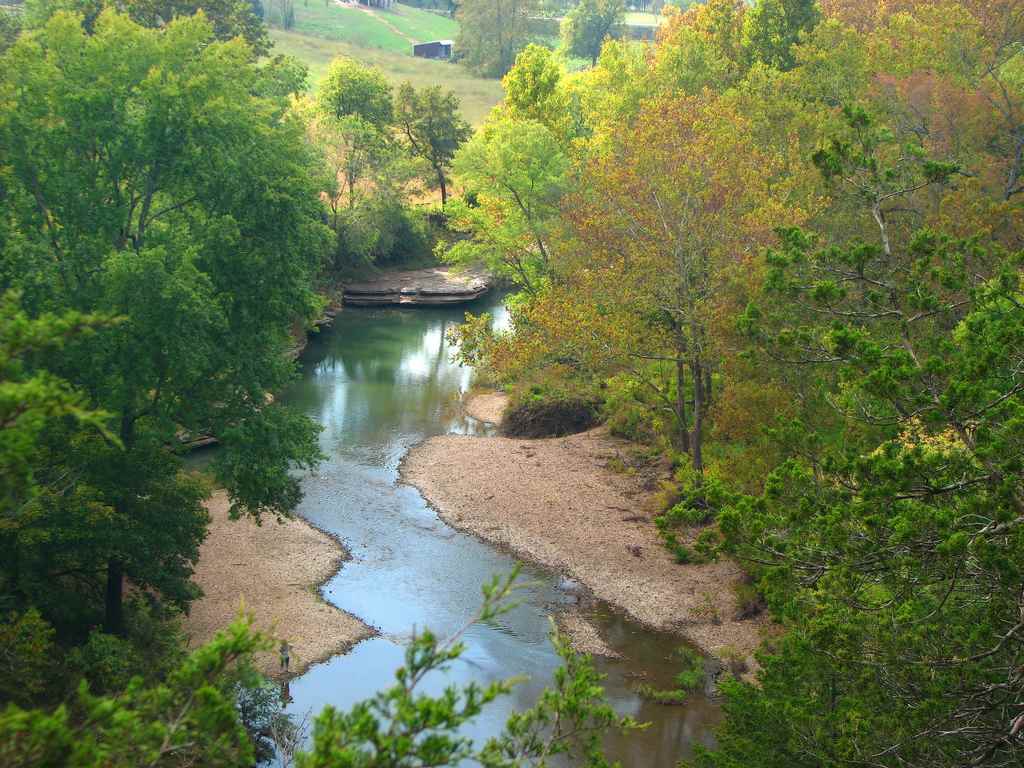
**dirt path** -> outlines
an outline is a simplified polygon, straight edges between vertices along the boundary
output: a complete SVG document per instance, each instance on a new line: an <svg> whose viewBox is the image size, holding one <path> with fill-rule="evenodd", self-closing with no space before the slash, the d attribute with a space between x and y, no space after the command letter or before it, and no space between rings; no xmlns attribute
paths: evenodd
<svg viewBox="0 0 1024 768"><path fill-rule="evenodd" d="M415 44L419 42L407 35L378 13L363 5L357 2L346 2L343 0L334 0L338 5L348 8L356 9L368 14L388 28L397 35L405 39L411 44Z"/></svg>
<svg viewBox="0 0 1024 768"><path fill-rule="evenodd" d="M661 544L651 518L651 497L631 477L608 470L609 461L625 453L626 446L599 429L563 438L530 440L489 437L445 436L432 438L413 449L403 463L402 478L419 488L445 521L526 558L563 572L585 585L599 598L622 609L646 626L680 633L707 653L750 657L760 643L766 618L736 620L737 602L731 587L744 576L737 564L726 561L703 565L678 565ZM486 401L489 413L496 409L494 398ZM467 408L484 408L471 400Z"/></svg>
<svg viewBox="0 0 1024 768"><path fill-rule="evenodd" d="M277 637L287 639L292 647L291 676L298 675L312 664L344 651L359 641L373 635L374 631L356 618L328 604L320 598L318 587L336 572L348 554L335 540L301 520L294 519L281 524L269 519L259 526L247 519L232 521L228 518L229 499L219 491L206 504L212 518L209 533L201 548L194 579L204 591L204 597L194 603L185 623L193 647L209 641L217 631L230 623L237 615L241 606L254 614L256 627ZM277 674L279 665L277 652L268 652L257 656L257 664L265 673Z"/></svg>

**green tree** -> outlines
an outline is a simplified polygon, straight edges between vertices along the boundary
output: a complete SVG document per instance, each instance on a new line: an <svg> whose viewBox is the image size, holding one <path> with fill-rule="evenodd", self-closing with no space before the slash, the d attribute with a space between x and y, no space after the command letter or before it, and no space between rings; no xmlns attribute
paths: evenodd
<svg viewBox="0 0 1024 768"><path fill-rule="evenodd" d="M792 48L800 39L801 35L813 29L820 20L821 16L817 0L760 0L745 14L742 45L749 61L760 62L783 71L792 69L796 63Z"/></svg>
<svg viewBox="0 0 1024 768"><path fill-rule="evenodd" d="M570 55L590 60L595 66L606 38L616 38L622 34L626 8L624 0L581 0L564 18L561 25L561 35L564 46Z"/></svg>
<svg viewBox="0 0 1024 768"><path fill-rule="evenodd" d="M248 621L239 621L192 654L161 683L147 687L138 677L119 696L97 696L83 683L72 700L51 712L8 706L0 715L0 761L11 768L25 768L42 765L58 765L76 768L127 768L142 765L163 766L200 765L224 768L242 768L254 764L253 745L236 711L237 682L256 687L260 679L248 662L253 652L268 649L268 641L251 631Z"/></svg>
<svg viewBox="0 0 1024 768"><path fill-rule="evenodd" d="M612 729L628 731L641 727L632 718L618 716L607 701L591 658L576 654L561 636L551 636L564 663L534 706L510 717L503 732L480 746L458 732L477 717L487 704L513 690L515 680L448 687L436 697L419 690L427 675L444 673L463 653L462 635L475 621L491 621L511 608L516 571L503 579L496 578L483 587L484 603L478 615L466 628L444 641L427 630L414 636L405 650L405 664L395 672L395 685L343 712L328 705L315 721L310 752L295 754L299 768L398 768L411 765L458 766L468 759L490 768L543 767L560 754L587 768L610 768L601 747L603 734ZM83 683L75 697L52 712L10 706L0 714L0 761L13 768L41 765L65 765L74 768L125 768L142 764L156 766L205 765L238 768L252 766L255 755L248 729L283 716L266 702L267 685L251 668L251 654L269 648L268 640L251 629L250 619L242 618L183 661L163 682L149 686L136 677L119 696L96 695Z"/></svg>
<svg viewBox="0 0 1024 768"><path fill-rule="evenodd" d="M105 626L121 633L124 577L142 589L153 587L172 604L185 605L197 592L188 581L206 525L202 485L180 474L174 448L180 431L218 436L226 446L215 469L231 496L233 514L289 514L299 500L299 485L289 468L307 466L319 456L313 423L265 400L294 374L285 354L290 324L316 311L310 286L330 243L315 185L315 158L285 100L254 95L262 76L245 41L216 42L210 24L199 16L173 21L162 31L147 29L106 10L88 35L77 16L59 12L36 34L22 36L0 61L0 135L7 213L2 273L6 282L23 290L25 312L31 317L70 311L96 312L119 319L113 326L67 341L59 354L40 355L34 365L75 385L90 408L107 412L115 442L98 434L71 434L57 425L39 440L68 486L39 500L32 536L21 536L5 557L4 588L30 600L60 587L80 596L67 604L88 613L96 580L103 580ZM58 548L61 557L47 557L48 547Z"/></svg>
<svg viewBox="0 0 1024 768"><path fill-rule="evenodd" d="M248 42L256 56L266 55L272 46L261 15L257 14L251 0L119 0L113 3L102 0L27 0L25 8L26 27L41 28L57 11L67 11L82 14L85 27L91 31L97 18L104 8L113 7L127 14L139 24L154 28L163 28L176 18L192 16L201 11L213 26L214 34L218 39L226 41L240 36Z"/></svg>
<svg viewBox="0 0 1024 768"><path fill-rule="evenodd" d="M364 264L381 263L404 256L417 256L430 251L418 216L406 206L407 188L423 168L406 154L403 148L358 116L349 115L340 119L319 115L310 123L310 133L325 162L327 174L323 189L328 209L328 222L338 235L333 268L339 272Z"/></svg>
<svg viewBox="0 0 1024 768"><path fill-rule="evenodd" d="M375 68L361 64L347 57L338 57L332 61L318 89L317 102L323 113L339 119L350 115L359 117L366 123L378 130L383 130L392 124L394 116L391 87L384 75Z"/></svg>
<svg viewBox="0 0 1024 768"><path fill-rule="evenodd" d="M443 92L440 86L427 87L417 92L410 82L405 82L396 94L395 121L403 136L409 152L427 162L432 170L442 198L442 207L448 200L447 176L448 168L458 148L471 134L470 126L459 116L459 101L451 91Z"/></svg>
<svg viewBox="0 0 1024 768"><path fill-rule="evenodd" d="M0 296L0 508L7 526L16 526L19 514L38 492L39 441L44 430L54 422L71 417L80 425L104 431L104 415L87 410L85 397L63 380L44 370L34 370L29 363L31 357L49 350L60 350L72 336L93 331L100 323L97 318L74 313L61 316L47 315L32 319L21 309L19 293L9 292Z"/></svg>
<svg viewBox="0 0 1024 768"><path fill-rule="evenodd" d="M536 0L464 0L460 4L456 16L460 24L456 47L459 53L471 69L486 77L501 77L513 66L516 56L530 41L529 19L536 5Z"/></svg>
<svg viewBox="0 0 1024 768"><path fill-rule="evenodd" d="M192 16L201 10L213 27L213 34L217 39L227 41L239 35L251 45L254 56L267 55L273 45L269 37L263 19L250 0L124 0L124 5L114 6L125 9L132 19L147 27L164 27L176 18Z"/></svg>
<svg viewBox="0 0 1024 768"><path fill-rule="evenodd" d="M578 132L578 121L566 88L566 74L563 65L552 49L531 42L516 58L515 66L506 74L502 81L505 97L503 105L509 116L515 119L534 120L543 124L558 138L566 141Z"/></svg>
<svg viewBox="0 0 1024 768"><path fill-rule="evenodd" d="M0 10L0 55L12 45L21 30L21 20L19 15L15 11Z"/></svg>
<svg viewBox="0 0 1024 768"><path fill-rule="evenodd" d="M1013 765L1020 761L1022 633L1020 575L1024 569L1024 473L1024 380L1024 257L973 238L964 240L896 224L896 217L912 209L916 192L935 193L951 180L956 166L935 161L903 144L861 110L847 110L850 131L815 157L838 196L845 197L878 232L871 240L823 246L797 228L781 231L781 247L768 252L766 300L750 308L742 320L764 357L797 367L842 419L833 434L797 422L778 433L797 450L769 477L763 496L736 499L720 517L729 547L759 566L760 584L774 611L787 622L788 634L764 658L759 688L735 684L728 688L727 722L718 751L704 761L716 766L925 765Z"/></svg>
<svg viewBox="0 0 1024 768"><path fill-rule="evenodd" d="M483 128L455 156L454 171L462 186L476 197L475 205L462 198L449 205L452 226L471 235L469 239L459 241L446 253L446 258L456 263L483 263L495 272L511 279L529 292L536 292L548 274L550 262L550 238L558 220L559 204L567 182L568 161L557 140L545 126L534 121L518 121L503 117Z"/></svg>

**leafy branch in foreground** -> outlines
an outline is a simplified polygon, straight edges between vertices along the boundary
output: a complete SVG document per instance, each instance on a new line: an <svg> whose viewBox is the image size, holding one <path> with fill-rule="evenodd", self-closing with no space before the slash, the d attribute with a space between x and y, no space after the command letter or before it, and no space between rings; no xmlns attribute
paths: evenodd
<svg viewBox="0 0 1024 768"><path fill-rule="evenodd" d="M511 768L515 766L547 766L554 755L569 755L590 768L602 768L609 765L601 750L601 737L611 727L626 730L642 727L630 718L620 718L607 702L596 671L589 657L576 654L556 631L552 641L566 664L556 672L554 686L544 691L535 707L510 717L504 732L478 749L471 739L458 733L459 728L480 714L486 705L511 691L517 680L508 679L482 686L474 682L461 687L449 686L437 697L417 692L428 673L446 670L466 649L461 637L472 624L492 621L517 605L512 599L519 570L515 569L507 577L496 577L483 588L484 603L476 616L461 630L445 641L428 631L416 634L405 652L405 665L395 672L396 684L345 712L327 706L315 722L312 752L298 756L298 768L397 768L401 766L449 766L472 760L490 768Z"/></svg>
<svg viewBox="0 0 1024 768"><path fill-rule="evenodd" d="M610 729L630 730L642 727L632 719L619 717L609 705L590 656L576 654L565 639L554 633L552 641L565 663L533 708L511 716L503 733L480 748L459 731L495 699L509 693L517 681L510 679L482 685L449 686L437 697L418 692L429 674L444 671L466 650L462 638L472 624L493 621L516 606L518 568L504 577L496 577L483 587L483 606L470 622L446 641L426 630L413 637L393 686L343 712L328 705L314 723L312 751L293 754L298 768L401 768L453 766L475 761L486 768L545 767L555 755L564 755L586 768L611 768L601 749L602 736ZM12 705L0 712L0 766L60 765L81 768L194 765L249 768L272 740L291 757L305 729L305 721L291 722L266 698L267 684L251 665L252 654L269 649L271 641L251 628L251 617L242 617L207 645L195 651L160 684L149 686L138 676L118 695L96 695L84 681L73 699L51 712Z"/></svg>

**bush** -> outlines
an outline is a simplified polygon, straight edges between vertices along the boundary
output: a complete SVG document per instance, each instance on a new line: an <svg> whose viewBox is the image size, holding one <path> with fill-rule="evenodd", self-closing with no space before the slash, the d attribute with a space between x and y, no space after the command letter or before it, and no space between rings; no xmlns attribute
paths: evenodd
<svg viewBox="0 0 1024 768"><path fill-rule="evenodd" d="M671 379L665 377L659 369L653 367L644 373L644 381L632 373L619 374L608 380L603 414L612 434L632 441L649 444L660 443L667 445L670 441L667 437L676 427L676 417L657 396L655 387L670 392L669 397L675 397Z"/></svg>
<svg viewBox="0 0 1024 768"><path fill-rule="evenodd" d="M583 432L600 424L601 399L585 392L569 392L558 386L535 384L524 390L520 389L512 392L512 401L503 419L502 430L507 436L533 438L552 437Z"/></svg>
<svg viewBox="0 0 1024 768"><path fill-rule="evenodd" d="M659 689L647 684L642 684L636 689L639 695L660 704L673 705L684 704L691 693L695 692L703 686L706 672L704 658L696 651L688 647L683 646L678 648L673 655L679 660L681 668L674 678L674 687L670 689Z"/></svg>
<svg viewBox="0 0 1024 768"><path fill-rule="evenodd" d="M426 217L422 212L403 205L398 200L382 197L372 199L352 209L340 212L336 223L337 247L333 267L336 272L344 273L351 269L367 265L390 266L433 259L432 235Z"/></svg>
<svg viewBox="0 0 1024 768"><path fill-rule="evenodd" d="M765 610L766 605L763 597L752 583L741 582L734 585L733 589L737 602L736 620L746 620L757 616Z"/></svg>
<svg viewBox="0 0 1024 768"><path fill-rule="evenodd" d="M107 695L120 693L126 688L129 682L144 667L140 656L129 640L95 630L91 633L86 643L70 651L67 658L68 666L73 670L75 675L88 681L90 691L96 694Z"/></svg>
<svg viewBox="0 0 1024 768"><path fill-rule="evenodd" d="M60 673L55 655L54 630L34 608L22 614L12 613L0 620L0 701L28 704L45 697L54 682L54 676Z"/></svg>

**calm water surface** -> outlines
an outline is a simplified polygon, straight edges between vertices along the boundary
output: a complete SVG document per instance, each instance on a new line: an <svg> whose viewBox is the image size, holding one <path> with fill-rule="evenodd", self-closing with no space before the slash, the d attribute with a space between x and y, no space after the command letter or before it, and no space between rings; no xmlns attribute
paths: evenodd
<svg viewBox="0 0 1024 768"><path fill-rule="evenodd" d="M458 403L473 373L452 363L445 330L461 321L464 311L491 311L497 325L506 322L506 313L496 298L466 308L345 310L332 328L312 340L303 358L303 377L281 398L322 423L321 447L328 458L303 483L305 498L298 512L315 525L339 537L353 556L322 589L323 598L377 628L382 635L359 643L351 652L315 666L291 683L291 712L301 715L329 704L344 708L389 685L413 630L428 626L443 637L462 628L480 606L480 586L494 574L507 572L515 565L511 556L443 524L415 488L399 483L399 464L409 449L430 436L448 433L490 434L489 427L463 414ZM624 655L625 661L598 661L611 700L619 712L653 723L647 730L624 739L609 737L609 752L627 766L669 767L692 753L693 743L711 744L711 730L719 720L718 708L699 695L684 707L667 707L643 701L631 690L640 680L669 688L673 671L668 659L679 639L644 630L611 610L599 610L597 621L610 645ZM522 577L532 583L519 607L492 624L472 626L466 637L467 652L446 674L428 678L425 690L438 691L450 683L487 682L516 675L528 675L513 695L492 704L466 732L481 739L499 732L509 712L532 704L560 662L548 641L549 615L576 600L558 575L530 567Z"/></svg>

